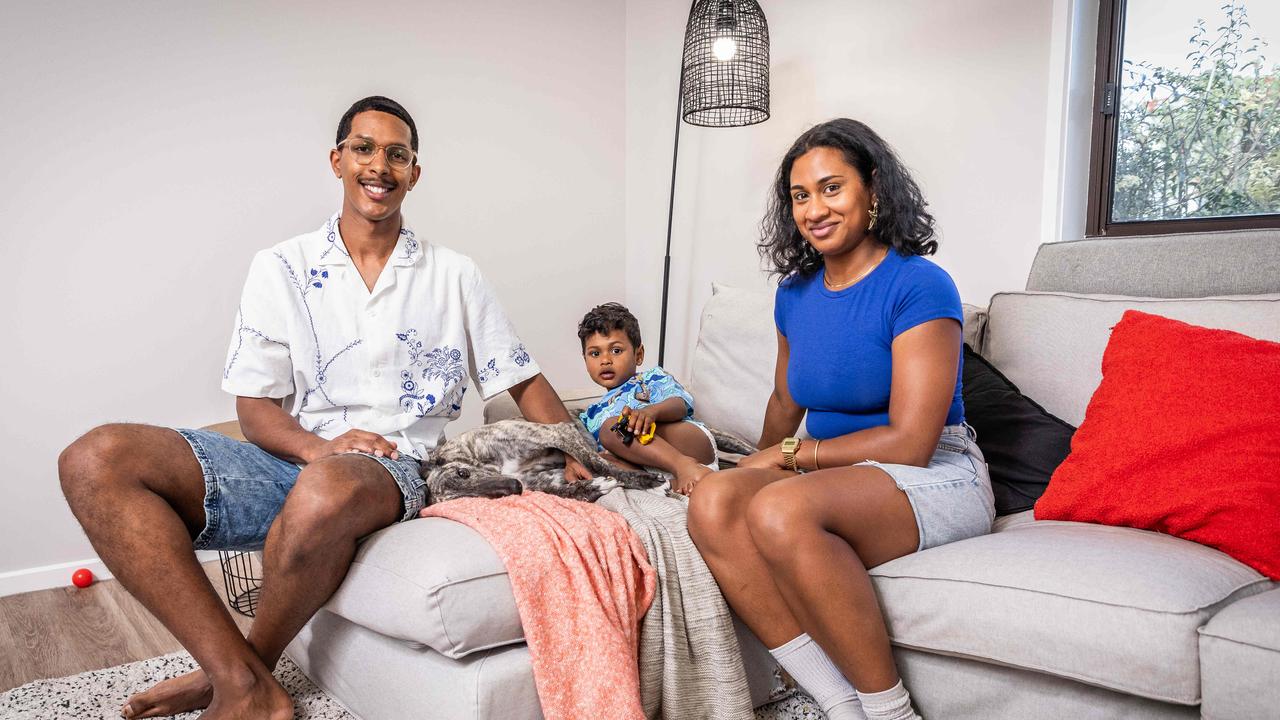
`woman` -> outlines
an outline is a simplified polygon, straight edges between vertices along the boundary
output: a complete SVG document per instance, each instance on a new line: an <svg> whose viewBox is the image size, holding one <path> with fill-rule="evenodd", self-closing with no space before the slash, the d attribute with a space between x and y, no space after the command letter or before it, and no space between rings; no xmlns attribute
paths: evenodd
<svg viewBox="0 0 1280 720"><path fill-rule="evenodd" d="M954 283L944 270L923 257L936 251L933 222L917 185L886 143L862 122L839 118L810 129L792 145L778 171L759 249L782 277L774 304L779 343L774 385L757 451L734 469L706 476L692 493L688 528L731 606L831 718L917 718L897 673L868 569L918 550L989 532L995 513L987 468L964 420L960 375L962 309ZM810 439L793 438L807 410Z"/></svg>

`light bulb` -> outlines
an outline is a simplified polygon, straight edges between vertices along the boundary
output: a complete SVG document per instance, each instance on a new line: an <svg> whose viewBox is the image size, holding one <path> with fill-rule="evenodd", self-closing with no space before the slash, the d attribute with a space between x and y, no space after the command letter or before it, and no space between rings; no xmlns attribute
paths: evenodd
<svg viewBox="0 0 1280 720"><path fill-rule="evenodd" d="M732 37L719 37L713 44L713 54L718 61L725 62L730 60L736 55L737 45L735 41Z"/></svg>

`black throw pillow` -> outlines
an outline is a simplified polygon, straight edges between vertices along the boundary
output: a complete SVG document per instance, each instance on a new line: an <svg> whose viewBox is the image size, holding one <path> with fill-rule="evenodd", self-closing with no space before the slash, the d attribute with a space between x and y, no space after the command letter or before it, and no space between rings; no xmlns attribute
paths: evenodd
<svg viewBox="0 0 1280 720"><path fill-rule="evenodd" d="M1046 487L1053 472L1070 452L1070 442L1076 428L1047 412L1038 404L1020 393L1018 388L969 346L964 344L963 391L966 421L977 431L977 442L989 466L997 514L1004 515L1031 509Z"/></svg>

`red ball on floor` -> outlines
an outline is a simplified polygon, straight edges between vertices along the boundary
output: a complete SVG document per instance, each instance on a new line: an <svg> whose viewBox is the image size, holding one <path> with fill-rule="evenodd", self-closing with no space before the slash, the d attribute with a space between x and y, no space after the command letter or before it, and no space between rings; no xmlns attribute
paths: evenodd
<svg viewBox="0 0 1280 720"><path fill-rule="evenodd" d="M89 570L85 568L80 568L75 571L72 576L72 583L79 588L88 588L95 580L93 573Z"/></svg>

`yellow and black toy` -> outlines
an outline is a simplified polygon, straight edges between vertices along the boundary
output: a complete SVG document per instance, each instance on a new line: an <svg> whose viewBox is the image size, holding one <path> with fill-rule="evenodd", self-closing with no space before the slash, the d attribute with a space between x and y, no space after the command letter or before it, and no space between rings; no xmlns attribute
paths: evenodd
<svg viewBox="0 0 1280 720"><path fill-rule="evenodd" d="M629 429L632 412L631 407L625 407L610 429L618 435L625 446L630 446L633 440L638 439L641 445L648 445L656 435L657 424L651 420L649 427L645 429L638 435Z"/></svg>

